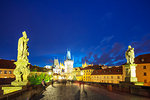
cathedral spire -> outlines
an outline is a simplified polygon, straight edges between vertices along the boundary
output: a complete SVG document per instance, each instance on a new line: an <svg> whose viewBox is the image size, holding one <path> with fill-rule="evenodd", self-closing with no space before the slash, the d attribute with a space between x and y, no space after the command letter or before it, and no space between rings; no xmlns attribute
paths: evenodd
<svg viewBox="0 0 150 100"><path fill-rule="evenodd" d="M67 60L71 60L71 54L70 50L67 50Z"/></svg>

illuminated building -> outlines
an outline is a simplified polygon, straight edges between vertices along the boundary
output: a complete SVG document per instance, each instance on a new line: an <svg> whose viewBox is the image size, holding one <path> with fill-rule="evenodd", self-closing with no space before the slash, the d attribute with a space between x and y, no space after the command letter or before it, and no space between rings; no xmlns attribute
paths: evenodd
<svg viewBox="0 0 150 100"><path fill-rule="evenodd" d="M136 69L136 74L137 72L136 76L138 80L138 82L144 82L144 86L150 86L150 54L143 54L145 55L140 55L135 58L135 63L137 64Z"/></svg>
<svg viewBox="0 0 150 100"><path fill-rule="evenodd" d="M95 69L96 70L101 69L102 66L96 65L92 66L89 66L81 69L83 73L83 81L88 82L92 82L91 79L91 75Z"/></svg>
<svg viewBox="0 0 150 100"><path fill-rule="evenodd" d="M68 80L72 80L73 79L73 75L72 74L74 61L72 60L71 59L71 54L69 50L67 52L67 57L65 58L68 58L64 61L65 67L65 72L67 81Z"/></svg>
<svg viewBox="0 0 150 100"><path fill-rule="evenodd" d="M52 69L52 66L48 65L47 65L45 66L44 67L44 68L51 69Z"/></svg>
<svg viewBox="0 0 150 100"><path fill-rule="evenodd" d="M53 73L61 74L61 69L59 64L58 59L54 59L54 64Z"/></svg>
<svg viewBox="0 0 150 100"><path fill-rule="evenodd" d="M117 83L117 85L120 81L124 81L125 77L125 72L123 71L123 67L121 66L119 67L113 67L102 69L96 70L95 69L91 75L91 82L95 82L106 83Z"/></svg>
<svg viewBox="0 0 150 100"><path fill-rule="evenodd" d="M77 81L82 81L83 79L83 73L81 69L83 68L79 67L75 67L77 68L73 68L73 72L72 73L74 77L75 77Z"/></svg>
<svg viewBox="0 0 150 100"><path fill-rule="evenodd" d="M82 64L82 68L84 68L88 66L88 63L87 65L86 60L84 64Z"/></svg>
<svg viewBox="0 0 150 100"><path fill-rule="evenodd" d="M14 63L16 61L12 60L8 60L0 59L0 78L15 78L15 74L14 76L13 72L16 66ZM39 74L43 72L47 73L49 70L49 69L44 68L36 66L34 66L30 65L30 69L31 71L30 75L33 75L35 72L35 74Z"/></svg>
<svg viewBox="0 0 150 100"><path fill-rule="evenodd" d="M13 73L15 67L14 63L15 61L14 60L12 61L8 60L0 59L0 78L15 78L15 75Z"/></svg>
<svg viewBox="0 0 150 100"><path fill-rule="evenodd" d="M72 60L71 59L71 55L70 51L67 51L67 58L64 62L65 66L65 73L71 73L73 69L73 65L74 61Z"/></svg>

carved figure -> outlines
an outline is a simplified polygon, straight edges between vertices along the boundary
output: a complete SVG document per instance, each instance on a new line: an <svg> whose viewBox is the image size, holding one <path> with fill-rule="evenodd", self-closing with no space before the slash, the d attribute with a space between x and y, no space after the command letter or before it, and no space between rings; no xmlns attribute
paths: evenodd
<svg viewBox="0 0 150 100"><path fill-rule="evenodd" d="M22 31L23 37L20 38L18 42L18 55L17 60L24 60L28 61L27 56L29 56L28 48L27 43L29 41L29 37L28 39L25 31L23 33Z"/></svg>
<svg viewBox="0 0 150 100"><path fill-rule="evenodd" d="M135 59L134 52L134 48L132 48L129 44L128 49L125 53L125 56L127 60L127 64L134 64L134 57Z"/></svg>
<svg viewBox="0 0 150 100"><path fill-rule="evenodd" d="M29 68L29 64L30 64L28 61L27 55L28 57L29 55L27 43L29 40L27 37L25 30L23 33L22 31L23 37L21 37L18 41L18 51L17 62L15 62L16 67L14 71L15 72L13 72L16 77L16 78L15 82L12 82L12 86L13 85L17 84L16 85L22 84L20 85L26 85L27 81L28 82L27 78L30 72Z"/></svg>

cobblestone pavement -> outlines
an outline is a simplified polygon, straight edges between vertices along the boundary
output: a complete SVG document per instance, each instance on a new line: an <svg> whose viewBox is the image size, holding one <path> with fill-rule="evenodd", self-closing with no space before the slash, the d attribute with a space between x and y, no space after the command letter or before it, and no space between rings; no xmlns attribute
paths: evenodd
<svg viewBox="0 0 150 100"><path fill-rule="evenodd" d="M142 97L128 94L122 93L117 93L109 92L108 90L101 88L91 86L87 85L84 86L84 90L82 85L80 90L80 88L78 84L69 84L65 85L61 84L55 84L52 88L52 86L47 87L45 92L40 96L39 100L150 100L150 98Z"/></svg>

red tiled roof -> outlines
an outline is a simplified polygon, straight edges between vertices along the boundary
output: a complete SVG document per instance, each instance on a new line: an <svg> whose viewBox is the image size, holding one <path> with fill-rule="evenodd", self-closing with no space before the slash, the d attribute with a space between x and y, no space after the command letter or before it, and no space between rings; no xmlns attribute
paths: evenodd
<svg viewBox="0 0 150 100"><path fill-rule="evenodd" d="M150 54L142 54L144 55L140 55L138 56L134 59L136 64L146 63L150 63Z"/></svg>
<svg viewBox="0 0 150 100"><path fill-rule="evenodd" d="M84 68L81 68L81 70L94 69L101 69L102 67L103 66L95 65L93 66L88 66Z"/></svg>
<svg viewBox="0 0 150 100"><path fill-rule="evenodd" d="M90 75L110 75L119 74L123 74L123 70L121 65L120 67L115 67L104 69L94 70L92 74Z"/></svg>
<svg viewBox="0 0 150 100"><path fill-rule="evenodd" d="M15 69L16 67L17 66L13 63L16 61L12 60L14 61L10 60L8 60L0 59L0 69ZM49 70L50 69L42 68L44 67L32 66L30 63L30 67L29 65L31 71L37 70L35 71L39 72L45 72Z"/></svg>
<svg viewBox="0 0 150 100"><path fill-rule="evenodd" d="M14 63L15 61L8 60L0 59L0 68L5 69L15 69L15 67L16 67Z"/></svg>

